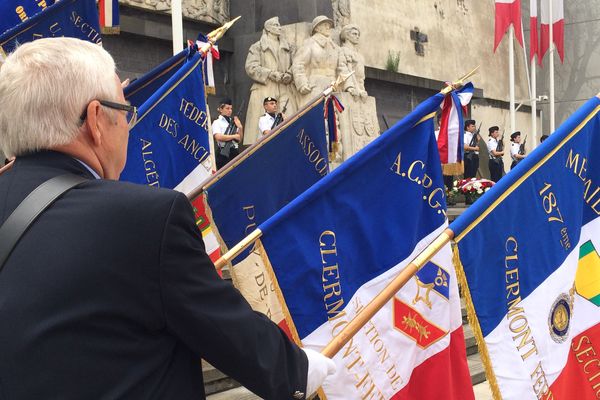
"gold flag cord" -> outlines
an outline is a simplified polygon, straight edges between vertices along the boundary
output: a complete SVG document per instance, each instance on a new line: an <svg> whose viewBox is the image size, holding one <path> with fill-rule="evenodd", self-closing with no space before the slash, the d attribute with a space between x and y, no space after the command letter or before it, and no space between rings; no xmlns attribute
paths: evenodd
<svg viewBox="0 0 600 400"><path fill-rule="evenodd" d="M399 290L444 246L452 240L454 234L450 229L446 229L436 238L403 269L380 293L376 296L343 328L341 332L330 341L320 353L332 359L348 342L386 303L390 301Z"/></svg>

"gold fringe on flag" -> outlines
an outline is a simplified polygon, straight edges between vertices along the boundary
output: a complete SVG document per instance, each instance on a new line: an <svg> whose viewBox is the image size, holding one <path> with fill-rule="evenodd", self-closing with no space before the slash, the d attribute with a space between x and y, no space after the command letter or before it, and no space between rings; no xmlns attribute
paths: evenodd
<svg viewBox="0 0 600 400"><path fill-rule="evenodd" d="M442 167L443 175L451 176L458 175L462 175L464 172L464 165L462 161L460 163L456 163L442 164Z"/></svg>
<svg viewBox="0 0 600 400"><path fill-rule="evenodd" d="M112 27L103 27L101 28L101 32L102 34L111 35L116 35L120 34L120 28L119 26L116 26Z"/></svg>
<svg viewBox="0 0 600 400"><path fill-rule="evenodd" d="M493 371L488 350L484 340L470 292L464 271L464 268L461 262L458 246L454 241L452 244L453 256L452 260L456 273L461 292L465 300L468 321L474 333L475 339L479 350L480 356L484 366L485 374L490 386L494 400L502 400L496 377Z"/></svg>
<svg viewBox="0 0 600 400"><path fill-rule="evenodd" d="M205 93L208 95L214 95L216 94L216 90L214 86L205 86Z"/></svg>

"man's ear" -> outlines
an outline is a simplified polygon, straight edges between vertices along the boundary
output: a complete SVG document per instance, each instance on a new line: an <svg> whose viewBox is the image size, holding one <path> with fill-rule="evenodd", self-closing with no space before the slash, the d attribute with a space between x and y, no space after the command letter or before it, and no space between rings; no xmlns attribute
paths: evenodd
<svg viewBox="0 0 600 400"><path fill-rule="evenodd" d="M87 117L84 123L87 127L88 139L94 146L98 146L102 144L101 115L99 115L103 112L101 104L95 100L89 103L87 107Z"/></svg>

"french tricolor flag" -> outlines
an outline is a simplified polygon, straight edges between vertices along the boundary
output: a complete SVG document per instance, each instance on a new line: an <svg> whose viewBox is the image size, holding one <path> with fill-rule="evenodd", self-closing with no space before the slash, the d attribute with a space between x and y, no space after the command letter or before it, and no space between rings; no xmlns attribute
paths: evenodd
<svg viewBox="0 0 600 400"><path fill-rule="evenodd" d="M440 129L437 142L440 156L440 160L443 165L462 163L464 146L463 139L463 114L467 106L472 98L474 89L473 84L469 82L459 90L451 92L444 100L442 104L442 108L440 124ZM451 169L447 173L445 169L446 175L453 175L462 173Z"/></svg>
<svg viewBox="0 0 600 400"><path fill-rule="evenodd" d="M522 37L521 10L521 0L495 0L495 28L494 51L495 52L504 35L511 24L513 24L518 42L523 46Z"/></svg>
<svg viewBox="0 0 600 400"><path fill-rule="evenodd" d="M118 0L99 0L98 4L99 10L99 16L101 31L104 34L120 34L119 19L119 11Z"/></svg>
<svg viewBox="0 0 600 400"><path fill-rule="evenodd" d="M538 25L537 0L530 0L530 61L532 61L536 55L538 57L538 61L541 62L541 58L538 53L539 53L539 46Z"/></svg>
<svg viewBox="0 0 600 400"><path fill-rule="evenodd" d="M543 0L541 3L541 32L540 55L540 63L550 46L549 34L550 26L552 26L553 32L553 40L562 63L564 60L564 7L563 0ZM552 1L552 21L550 21L549 5L549 1Z"/></svg>

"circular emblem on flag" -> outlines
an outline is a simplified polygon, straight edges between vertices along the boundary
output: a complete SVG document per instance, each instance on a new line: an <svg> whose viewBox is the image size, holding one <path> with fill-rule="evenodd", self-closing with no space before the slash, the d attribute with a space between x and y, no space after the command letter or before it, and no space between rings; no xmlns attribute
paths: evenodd
<svg viewBox="0 0 600 400"><path fill-rule="evenodd" d="M551 308L548 321L551 337L557 343L561 343L565 341L569 331L572 312L568 294L563 293L558 296Z"/></svg>

